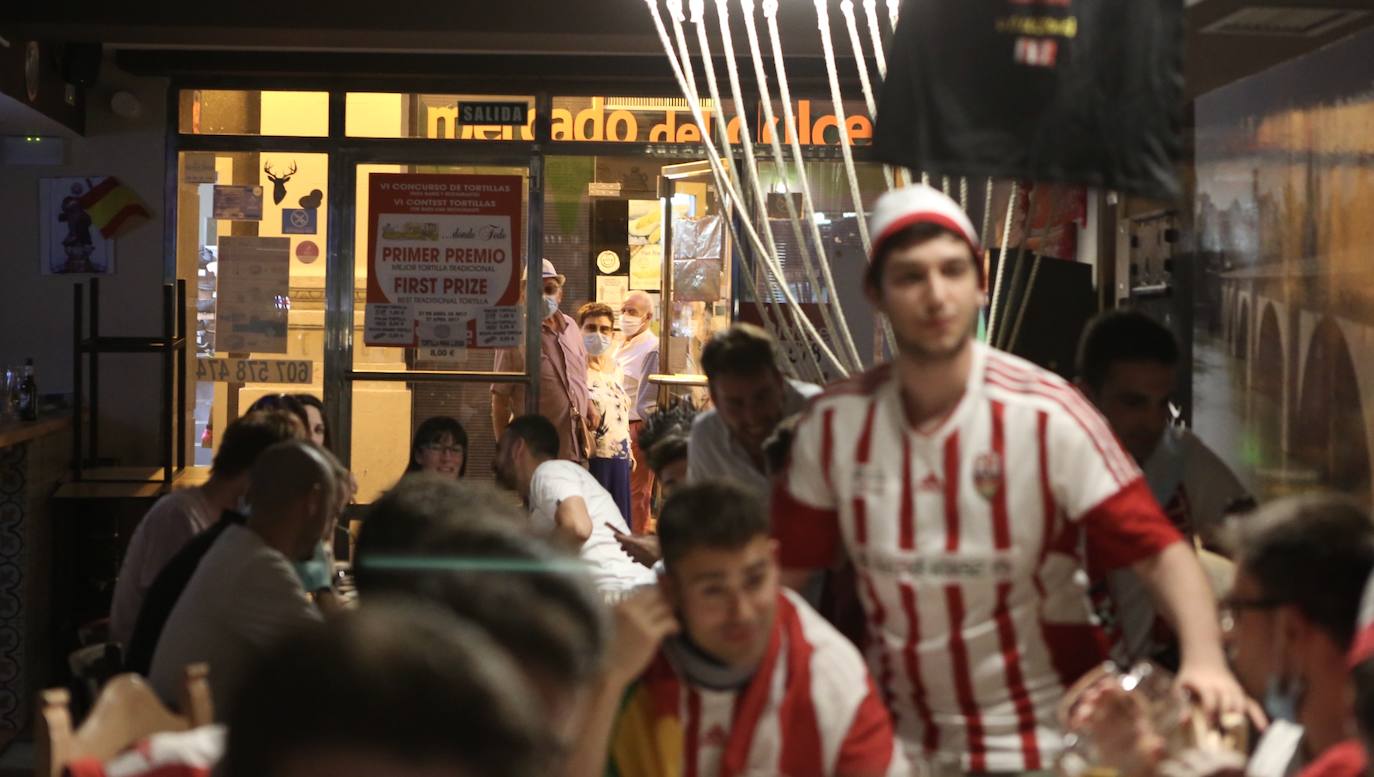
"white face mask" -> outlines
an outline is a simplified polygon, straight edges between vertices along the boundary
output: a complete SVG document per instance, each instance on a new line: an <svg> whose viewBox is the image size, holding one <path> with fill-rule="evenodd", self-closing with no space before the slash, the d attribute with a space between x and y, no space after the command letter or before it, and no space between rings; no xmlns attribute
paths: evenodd
<svg viewBox="0 0 1374 777"><path fill-rule="evenodd" d="M627 314L622 314L620 318L620 327L623 334L627 337L637 334L643 325L644 321L638 316Z"/></svg>
<svg viewBox="0 0 1374 777"><path fill-rule="evenodd" d="M584 333L583 337L584 343L587 353L591 356L599 356L603 354L610 348L611 340L609 336L597 333Z"/></svg>
<svg viewBox="0 0 1374 777"><path fill-rule="evenodd" d="M557 298L553 296L544 295L544 318L547 319L552 317L559 311L559 304Z"/></svg>

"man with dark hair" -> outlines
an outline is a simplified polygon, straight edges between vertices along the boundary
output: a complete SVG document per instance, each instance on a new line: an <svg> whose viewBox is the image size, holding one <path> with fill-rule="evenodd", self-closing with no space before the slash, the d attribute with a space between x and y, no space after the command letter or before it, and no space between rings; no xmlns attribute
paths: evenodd
<svg viewBox="0 0 1374 777"><path fill-rule="evenodd" d="M648 463L653 470L664 500L679 486L685 484L687 479L689 439L697 413L690 401L683 400L669 407L660 409L647 417L640 432L640 443L647 452Z"/></svg>
<svg viewBox="0 0 1374 777"><path fill-rule="evenodd" d="M516 665L481 630L435 608L374 606L296 631L251 666L240 691L231 701L226 752L218 773L228 777L366 777L382 776L542 777L549 774L552 750L536 696L526 693Z"/></svg>
<svg viewBox="0 0 1374 777"><path fill-rule="evenodd" d="M499 483L517 493L525 503L535 527L577 550L589 567L596 587L611 598L652 580L651 574L627 555L616 541L614 533L628 534L628 526L613 498L585 468L574 462L557 459L558 437L551 423L541 416L528 415L514 419L499 439L493 468Z"/></svg>
<svg viewBox="0 0 1374 777"><path fill-rule="evenodd" d="M765 503L770 495L769 475L763 446L783 419L801 412L808 398L820 392L819 387L807 383L785 379L778 367L774 340L765 330L747 323L738 323L715 335L703 348L701 359L713 407L697 415L690 434L687 481L693 483L729 477L747 487Z"/></svg>
<svg viewBox="0 0 1374 777"><path fill-rule="evenodd" d="M894 740L888 714L857 650L799 597L779 585L775 542L769 537L767 516L760 502L748 490L729 482L686 485L667 500L658 522L666 569L658 587L636 593L617 607L617 636L604 684L594 702L567 772L571 777L646 777L683 772L709 777L747 773L855 777L906 776L906 764Z"/></svg>
<svg viewBox="0 0 1374 777"><path fill-rule="evenodd" d="M1363 757L1357 764L1350 761L1349 727L1351 686L1348 657L1358 664L1361 652L1355 638L1363 591L1374 567L1374 527L1365 509L1347 500L1330 496L1303 496L1271 503L1231 526L1231 544L1238 562L1233 588L1222 604L1223 623L1235 671L1250 695L1263 701L1271 722L1267 738L1290 730L1302 737L1293 761L1307 768L1306 774L1334 777L1363 774Z"/></svg>
<svg viewBox="0 0 1374 777"><path fill-rule="evenodd" d="M249 473L257 457L270 446L283 441L301 437L304 431L292 417L283 411L255 411L228 424L215 456L209 480L202 486L178 489L159 499L140 522L129 542L116 583L110 615L110 640L129 647L146 593L166 565L192 538L214 525L228 511L238 510L249 486Z"/></svg>
<svg viewBox="0 0 1374 777"><path fill-rule="evenodd" d="M1211 545L1215 530L1221 526L1227 506L1248 495L1233 472L1191 432L1172 425L1170 402L1178 380L1179 349L1173 334L1164 326L1138 311L1118 310L1102 313L1087 326L1079 346L1077 383L1109 423L1124 446L1142 468L1154 494L1179 529L1190 537L1196 534Z"/></svg>
<svg viewBox="0 0 1374 777"><path fill-rule="evenodd" d="M358 542L355 574L362 607L395 598L419 599L436 604L486 630L515 660L538 693L553 728L566 740L589 684L601 669L607 638L603 604L581 564L519 529L524 518L509 500L489 486L411 475L383 495L368 511Z"/></svg>
<svg viewBox="0 0 1374 777"><path fill-rule="evenodd" d="M1213 548L1229 507L1248 497L1245 489L1230 469L1189 430L1173 425L1170 403L1178 380L1179 346L1169 329L1137 310L1115 310L1101 314L1088 325L1079 344L1077 385L1099 410L1140 467L1153 494L1169 518L1190 543L1199 540ZM1177 664L1177 641L1169 627L1158 617L1144 584L1130 569L1120 569L1106 575L1103 582L1109 594L1112 630L1120 660L1126 663L1149 658L1171 667Z"/></svg>
<svg viewBox="0 0 1374 777"><path fill-rule="evenodd" d="M1183 659L1178 678L1209 714L1242 710L1246 698L1225 665L1213 596L1198 560L1160 510L1136 467L1098 413L1069 384L1046 370L974 341L983 296L978 233L958 204L932 187L916 185L885 193L874 206L871 263L865 294L890 323L898 349L893 362L832 388L811 403L795 429L788 466L773 497L773 526L791 585L846 555L855 567L874 648L871 655L909 756L968 773L1025 773L1051 768L1060 745L1054 708L1068 685L1105 657L1081 579L1081 546L1105 568L1134 567L1180 635Z"/></svg>
<svg viewBox="0 0 1374 777"><path fill-rule="evenodd" d="M310 560L326 525L335 512L340 494L332 455L307 441L293 440L272 446L262 453L253 466L248 496L249 516L245 525L229 525L203 558L169 616L154 652L149 679L155 690L170 704L177 698L184 666L205 661L211 665L210 684L216 703L216 714L222 719L226 710L220 701L230 699L251 656L294 627L320 619L292 562Z"/></svg>
<svg viewBox="0 0 1374 777"><path fill-rule="evenodd" d="M678 488L686 483L688 460L689 435L696 412L690 401L681 401L670 407L657 410L646 419L640 431L640 441L647 453L647 461L655 476L662 499L666 499ZM651 567L661 558L657 535L650 533L633 535L616 532L615 537L625 552L642 565Z"/></svg>

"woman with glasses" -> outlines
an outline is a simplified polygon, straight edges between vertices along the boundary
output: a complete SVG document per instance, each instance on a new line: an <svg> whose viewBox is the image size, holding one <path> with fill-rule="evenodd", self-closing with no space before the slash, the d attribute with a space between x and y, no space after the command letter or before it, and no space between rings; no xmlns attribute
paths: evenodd
<svg viewBox="0 0 1374 777"><path fill-rule="evenodd" d="M426 420L416 429L411 448L411 457L404 474L425 471L457 480L465 476L468 441L465 429L456 419L446 416L436 416Z"/></svg>

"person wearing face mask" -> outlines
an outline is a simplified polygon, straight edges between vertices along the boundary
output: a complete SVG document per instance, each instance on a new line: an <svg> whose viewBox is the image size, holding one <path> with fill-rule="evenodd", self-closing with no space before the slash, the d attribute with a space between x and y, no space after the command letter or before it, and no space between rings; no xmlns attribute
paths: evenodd
<svg viewBox="0 0 1374 777"><path fill-rule="evenodd" d="M622 383L631 400L630 423L632 453L637 461L645 461L647 448L639 444L644 421L653 415L657 409L657 388L649 382L648 377L659 371L659 340L651 326L654 314L652 300L646 292L634 291L627 296L621 308L620 327L623 341L616 352L615 359L623 375ZM631 527L634 533L641 534L647 530L651 513L651 503L656 474L649 467L639 466L633 469L631 476Z"/></svg>
<svg viewBox="0 0 1374 777"><path fill-rule="evenodd" d="M541 343L539 402L537 413L552 422L559 434L559 458L586 464L591 450L591 433L601 422L589 398L586 369L587 355L581 332L576 321L560 310L566 278L560 274L548 259L542 261L543 302L544 318L540 325ZM498 383L492 385L492 419L495 438L500 438L513 417L524 414L526 409L525 386L519 383ZM521 347L496 351L493 369L498 372L524 373L525 367L525 350Z"/></svg>
<svg viewBox="0 0 1374 777"><path fill-rule="evenodd" d="M632 402L623 385L618 365L611 353L614 317L614 311L605 303L591 302L582 306L577 315L587 355L587 382L590 398L600 418L600 423L593 431L593 448L588 464L589 471L612 496L626 522L631 523L631 472L636 461L632 457L630 423Z"/></svg>
<svg viewBox="0 0 1374 777"><path fill-rule="evenodd" d="M1353 687L1346 657L1352 652L1364 588L1374 566L1374 526L1364 508L1336 496L1310 495L1279 500L1263 507L1232 528L1232 544L1239 557L1233 588L1220 605L1222 624L1233 667L1246 692L1261 702L1270 721L1246 769L1246 774L1342 777L1364 774L1362 752L1356 763L1346 756L1359 745L1353 741Z"/></svg>

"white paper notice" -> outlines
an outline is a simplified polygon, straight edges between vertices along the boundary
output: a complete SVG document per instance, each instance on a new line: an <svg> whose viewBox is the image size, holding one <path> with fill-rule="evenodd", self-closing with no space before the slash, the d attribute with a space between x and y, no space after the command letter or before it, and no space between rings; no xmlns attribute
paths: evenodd
<svg viewBox="0 0 1374 777"><path fill-rule="evenodd" d="M286 353L289 303L290 240L283 237L224 236L219 239L219 265L216 309L218 350L231 352Z"/></svg>
<svg viewBox="0 0 1374 777"><path fill-rule="evenodd" d="M466 312L444 308L421 308L416 311L418 322L418 344L423 347L446 348L466 347L469 316Z"/></svg>
<svg viewBox="0 0 1374 777"><path fill-rule="evenodd" d="M413 346L415 339L415 318L411 306L406 304L391 304L367 303L365 309L365 342L372 345Z"/></svg>
<svg viewBox="0 0 1374 777"><path fill-rule="evenodd" d="M522 343L523 331L520 308L508 306L485 308L477 325L476 341L478 347L505 348L516 348Z"/></svg>

